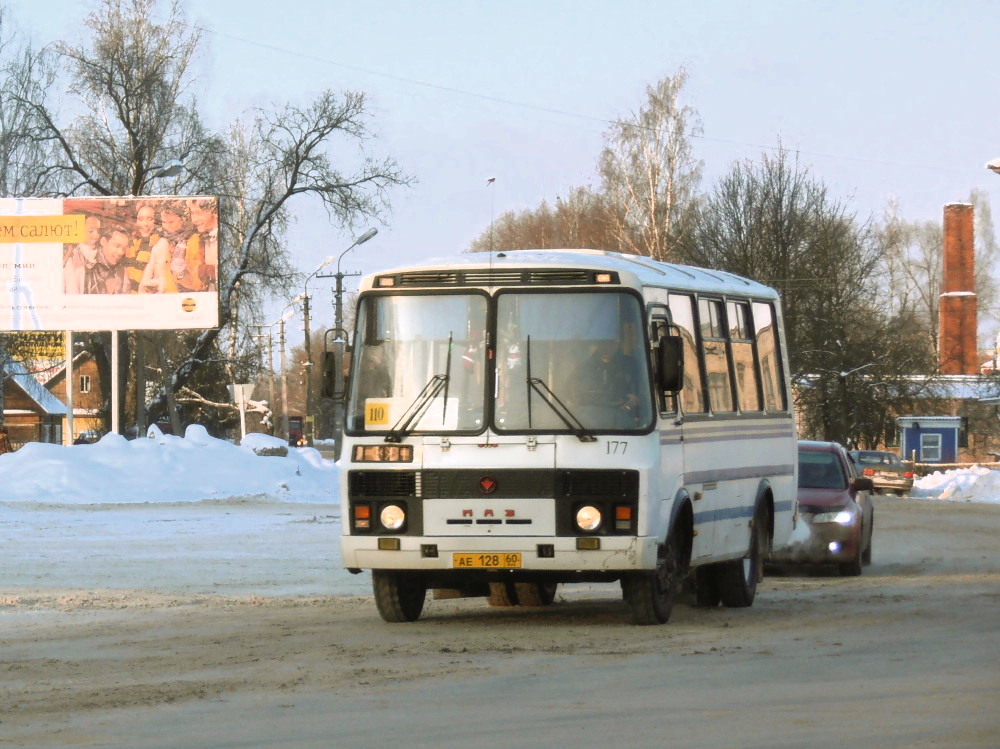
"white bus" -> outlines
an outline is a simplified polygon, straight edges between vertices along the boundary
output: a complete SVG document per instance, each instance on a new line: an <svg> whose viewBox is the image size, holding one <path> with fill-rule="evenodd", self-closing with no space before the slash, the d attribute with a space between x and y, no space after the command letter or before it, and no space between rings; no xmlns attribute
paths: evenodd
<svg viewBox="0 0 1000 749"><path fill-rule="evenodd" d="M779 299L774 289L728 273L659 262L611 252L524 250L460 255L365 277L361 283L348 386L342 454L343 563L352 573L371 569L377 611L389 623L418 619L429 589L438 597L485 595L492 605L547 605L561 582L619 582L629 614L636 624L666 623L681 579L692 582L698 605L751 606L768 552L790 537L796 511L796 441Z"/></svg>

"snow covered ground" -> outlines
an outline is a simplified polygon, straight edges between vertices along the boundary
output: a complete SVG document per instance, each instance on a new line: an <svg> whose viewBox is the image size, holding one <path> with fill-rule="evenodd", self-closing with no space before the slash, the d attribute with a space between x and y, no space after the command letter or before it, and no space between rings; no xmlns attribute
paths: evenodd
<svg viewBox="0 0 1000 749"><path fill-rule="evenodd" d="M0 455L0 547L4 550L0 573L0 595L33 590L136 589L170 594L250 596L363 594L370 590L367 576L352 576L340 567L339 551L340 520L338 467L313 448L290 448L286 457L256 455L254 449L283 447L283 440L253 433L238 446L210 437L202 426L190 426L183 438L152 431L152 438L129 441L111 433L94 445L27 444L15 453Z"/></svg>
<svg viewBox="0 0 1000 749"><path fill-rule="evenodd" d="M98 444L69 446L30 443L14 453L0 455L0 548L4 549L0 580L0 594L26 590L137 589L175 594L252 596L368 594L368 575L353 576L342 569L339 557L340 517L338 467L313 448L290 448L286 457L257 455L254 450L285 445L280 439L258 434L248 435L240 447L209 436L202 426L190 426L183 438L151 432L151 438L128 441L117 435L106 435ZM912 497L952 501L1000 503L1000 471L975 468L933 474L916 482Z"/></svg>

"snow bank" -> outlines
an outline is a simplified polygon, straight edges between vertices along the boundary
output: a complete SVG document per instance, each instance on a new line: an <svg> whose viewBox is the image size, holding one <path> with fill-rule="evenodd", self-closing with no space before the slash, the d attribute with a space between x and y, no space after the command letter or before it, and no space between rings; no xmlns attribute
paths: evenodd
<svg viewBox="0 0 1000 749"><path fill-rule="evenodd" d="M937 471L916 481L909 496L956 501L988 503L1000 504L1000 471L975 466L970 468L949 470L944 472Z"/></svg>
<svg viewBox="0 0 1000 749"><path fill-rule="evenodd" d="M107 504L198 501L240 498L339 504L339 468L313 448L289 448L286 457L256 455L254 448L284 445L282 440L266 435L247 435L240 447L210 436L201 425L188 426L183 438L164 434L152 426L146 439L127 440L117 434L107 434L97 444L67 446L30 442L16 452L0 455L0 502L39 502L47 504Z"/></svg>

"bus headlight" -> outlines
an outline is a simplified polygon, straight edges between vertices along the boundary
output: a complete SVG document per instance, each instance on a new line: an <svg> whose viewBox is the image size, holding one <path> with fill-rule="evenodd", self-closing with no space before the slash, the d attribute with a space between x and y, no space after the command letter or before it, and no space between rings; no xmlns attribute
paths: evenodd
<svg viewBox="0 0 1000 749"><path fill-rule="evenodd" d="M576 523L579 529L586 532L592 532L597 530L602 525L602 515L599 509L591 505L585 505L578 509L576 515Z"/></svg>
<svg viewBox="0 0 1000 749"><path fill-rule="evenodd" d="M391 531L397 531L401 529L405 523L406 515L405 511L397 505L391 504L381 508L379 518L382 526Z"/></svg>

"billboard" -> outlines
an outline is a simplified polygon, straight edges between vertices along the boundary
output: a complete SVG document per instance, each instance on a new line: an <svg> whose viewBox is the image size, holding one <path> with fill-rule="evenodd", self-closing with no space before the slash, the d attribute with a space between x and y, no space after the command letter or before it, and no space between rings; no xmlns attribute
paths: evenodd
<svg viewBox="0 0 1000 749"><path fill-rule="evenodd" d="M210 196L142 197L94 198L0 198L0 331L35 331L58 330L81 331L185 329L213 328L218 326L218 200Z"/></svg>

